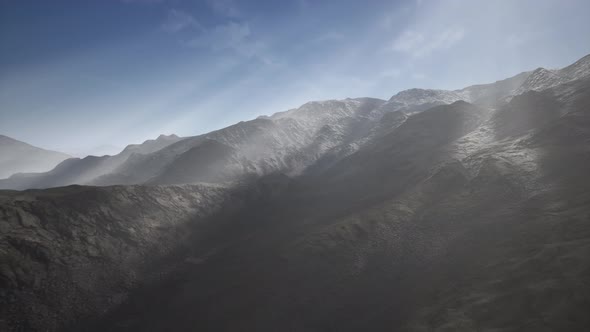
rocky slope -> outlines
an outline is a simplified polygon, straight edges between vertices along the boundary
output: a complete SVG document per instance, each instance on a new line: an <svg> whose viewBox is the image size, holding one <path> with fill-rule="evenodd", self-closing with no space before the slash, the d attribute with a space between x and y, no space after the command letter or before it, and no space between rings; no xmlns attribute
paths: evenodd
<svg viewBox="0 0 590 332"><path fill-rule="evenodd" d="M165 262L156 270L151 269L163 258L172 255L180 249L177 244L187 238L190 231L198 228L208 217L218 210L227 197L227 190L221 187L201 186L154 187L88 187L73 186L43 191L0 191L0 286L2 295L0 299L0 331L54 331L70 323L101 312L124 301L129 290L135 288L147 279L161 277L168 267Z"/></svg>
<svg viewBox="0 0 590 332"><path fill-rule="evenodd" d="M70 158L69 155L59 152L45 150L11 138L6 136L0 135L0 179L7 178L16 173L39 172L48 171L64 160Z"/></svg>

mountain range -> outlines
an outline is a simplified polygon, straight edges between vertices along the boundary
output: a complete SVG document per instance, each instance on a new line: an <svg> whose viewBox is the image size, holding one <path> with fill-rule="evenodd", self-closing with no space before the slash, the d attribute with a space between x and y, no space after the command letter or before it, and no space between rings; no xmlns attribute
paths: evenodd
<svg viewBox="0 0 590 332"><path fill-rule="evenodd" d="M118 155L67 160L49 172L37 174L20 174L9 179L0 181L0 188L9 189L47 188L75 184L102 185L129 184L171 184L231 181L278 172L296 176L315 166L317 162L325 163L334 162L355 152L374 139L380 122L387 113L397 112L408 115L425 110L437 105L448 104L461 100L484 107L495 108L505 104L515 96L528 91L538 91L576 80L586 76L590 73L590 57L586 56L568 67L557 70L549 70L541 68L490 84L476 85L459 90L410 89L398 93L387 101L371 98L363 98L310 102L298 108L258 118L202 135L184 138L163 135L154 141L148 141L139 146L129 146Z"/></svg>
<svg viewBox="0 0 590 332"><path fill-rule="evenodd" d="M590 55L561 70L538 69L496 82L453 91L418 89L405 90L386 100L363 98L309 102L296 109L265 116L196 137L165 137L126 149L120 155L66 160L50 172L13 176L0 182L2 188L25 190L0 190L0 329L10 331L413 331L583 331L590 329L590 224L590 182L586 180L590 166Z"/></svg>

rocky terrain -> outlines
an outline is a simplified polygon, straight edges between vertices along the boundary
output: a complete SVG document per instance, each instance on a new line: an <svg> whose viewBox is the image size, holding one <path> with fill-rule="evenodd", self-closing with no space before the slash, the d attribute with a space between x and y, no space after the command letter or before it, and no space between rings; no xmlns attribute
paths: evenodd
<svg viewBox="0 0 590 332"><path fill-rule="evenodd" d="M158 278L167 271L163 264L159 270L150 270L149 266L180 249L177 244L187 239L187 229L197 228L211 215L219 209L227 195L227 190L221 187L202 186L152 187L107 187L103 188L73 186L44 191L0 192L0 279L2 292L0 311L0 331L51 331L89 315L95 315L125 300L127 292L147 278Z"/></svg>
<svg viewBox="0 0 590 332"><path fill-rule="evenodd" d="M590 224L590 182L586 180L590 163L590 95L589 56L554 73L562 78L524 73L504 81L450 92L411 89L386 101L365 98L308 103L297 109L243 123L204 135L184 139L151 153L131 155L114 172L94 179L98 182L145 183L141 185L95 187L75 186L43 190L5 191L0 194L0 232L1 328L10 331L392 331L587 331L590 326Z"/></svg>

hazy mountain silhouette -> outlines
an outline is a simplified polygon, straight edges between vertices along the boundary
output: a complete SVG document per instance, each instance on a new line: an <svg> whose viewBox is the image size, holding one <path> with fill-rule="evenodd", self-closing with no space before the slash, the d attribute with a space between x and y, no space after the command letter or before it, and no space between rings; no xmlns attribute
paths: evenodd
<svg viewBox="0 0 590 332"><path fill-rule="evenodd" d="M16 173L37 172L43 172L51 169L64 160L71 157L64 153L42 149L0 134L0 179L6 178Z"/></svg>
<svg viewBox="0 0 590 332"><path fill-rule="evenodd" d="M76 184L85 184L90 183L95 179L114 170L127 160L127 159L137 155L152 153L182 139L175 135L161 135L155 140L148 140L141 144L135 144L127 146L121 153L113 156L106 155L102 156L89 156L82 158L70 158L60 163L48 172L42 173L25 173L17 174L5 180L0 180L0 188L21 190L31 188L40 188L55 187Z"/></svg>

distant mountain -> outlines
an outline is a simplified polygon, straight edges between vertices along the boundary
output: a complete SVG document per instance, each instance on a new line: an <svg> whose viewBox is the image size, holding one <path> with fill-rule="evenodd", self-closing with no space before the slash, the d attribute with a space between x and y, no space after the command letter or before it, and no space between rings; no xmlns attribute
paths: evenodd
<svg viewBox="0 0 590 332"><path fill-rule="evenodd" d="M128 158L143 154L149 154L157 151L162 148L179 141L183 139L175 135L160 135L156 140L148 140L141 144L129 145L119 154L112 156L89 156L82 158L70 158L60 163L48 172L42 173L28 173L16 174L5 180L0 180L0 188L13 189L41 188L54 187L76 184L86 184L103 175L111 172L125 162Z"/></svg>
<svg viewBox="0 0 590 332"><path fill-rule="evenodd" d="M64 153L42 149L0 134L0 179L6 178L16 173L39 172L44 172L51 169L64 160L72 157Z"/></svg>
<svg viewBox="0 0 590 332"><path fill-rule="evenodd" d="M89 155L99 156L110 155L114 155L120 153L123 149L122 147L110 144L103 144L96 146L88 148L89 147L84 147L70 148L68 151L72 156L81 158L85 157Z"/></svg>
<svg viewBox="0 0 590 332"><path fill-rule="evenodd" d="M202 135L181 139L175 136L161 136L155 140L128 146L118 156L90 157L72 161L44 174L21 176L0 182L0 188L14 189L43 188L75 184L104 185L127 184L174 184L208 182L220 183L280 172L291 176L306 173L318 172L352 154L390 130L383 125L388 118L399 125L404 117L427 110L433 107L463 101L488 109L498 109L507 104L512 98L530 91L542 91L590 75L590 56L586 56L570 66L557 70L538 69L531 72L525 72L497 82L470 86L459 90L412 89L399 92L386 101L372 98L363 98L309 102L298 108L240 123ZM391 117L390 113L399 113L405 116Z"/></svg>

